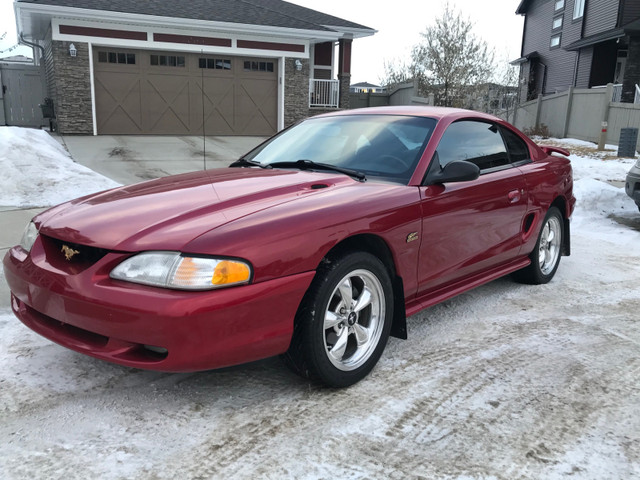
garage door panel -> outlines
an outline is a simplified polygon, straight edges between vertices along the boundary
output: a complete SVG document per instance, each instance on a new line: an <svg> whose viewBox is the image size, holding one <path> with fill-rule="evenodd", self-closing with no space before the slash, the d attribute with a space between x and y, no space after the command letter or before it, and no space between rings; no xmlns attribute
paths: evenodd
<svg viewBox="0 0 640 480"><path fill-rule="evenodd" d="M124 127L132 133L143 133L141 91L141 81L138 75L119 74L111 73L95 81L96 102L96 110L102 113L97 118L98 131L102 133L120 133ZM118 77L117 88L108 88L110 77Z"/></svg>
<svg viewBox="0 0 640 480"><path fill-rule="evenodd" d="M204 113L205 134L210 135L269 135L277 132L277 60L253 59L247 64L246 59L219 55L207 56L185 53L166 53L154 51L129 51L120 49L115 57L109 52L113 49L96 48L94 55L95 91L98 134L202 134ZM134 59L134 64L118 64L104 59ZM250 70L252 66L263 70L259 71ZM100 54L103 62L97 62ZM267 64L270 71L264 71ZM200 88L204 81L204 91Z"/></svg>
<svg viewBox="0 0 640 480"><path fill-rule="evenodd" d="M165 76L147 75L143 98L144 110L144 119L145 131L154 133L167 134L173 133L186 134L191 132L191 110L188 78Z"/></svg>
<svg viewBox="0 0 640 480"><path fill-rule="evenodd" d="M260 132L256 134L266 135L276 130L277 104L272 100L277 97L277 81L268 82L261 79L245 79L240 82L238 86L239 94L235 96L237 101L236 110L236 126L239 134L254 134L248 132Z"/></svg>

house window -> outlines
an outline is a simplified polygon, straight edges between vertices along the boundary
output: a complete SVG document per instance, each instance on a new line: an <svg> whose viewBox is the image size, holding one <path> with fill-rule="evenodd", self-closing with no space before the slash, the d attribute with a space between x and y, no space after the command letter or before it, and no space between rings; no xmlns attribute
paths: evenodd
<svg viewBox="0 0 640 480"><path fill-rule="evenodd" d="M562 27L563 23L563 18L562 16L558 16L553 19L552 29L554 30L559 29Z"/></svg>
<svg viewBox="0 0 640 480"><path fill-rule="evenodd" d="M231 60L227 59L202 58L199 58L199 68L204 69L214 69L231 70Z"/></svg>
<svg viewBox="0 0 640 480"><path fill-rule="evenodd" d="M550 42L550 48L556 48L560 46L561 40L561 34L557 34L552 36Z"/></svg>
<svg viewBox="0 0 640 480"><path fill-rule="evenodd" d="M575 0L574 8L573 19L577 19L583 16L584 12L585 4L586 0Z"/></svg>
<svg viewBox="0 0 640 480"><path fill-rule="evenodd" d="M561 10L564 9L565 5L565 0L556 0L555 3L555 7L554 11L556 11L556 12Z"/></svg>
<svg viewBox="0 0 640 480"><path fill-rule="evenodd" d="M165 55L150 55L150 64L153 66L158 66L181 67L185 67L185 56Z"/></svg>
<svg viewBox="0 0 640 480"><path fill-rule="evenodd" d="M244 71L253 71L274 72L274 62L252 61L244 61Z"/></svg>
<svg viewBox="0 0 640 480"><path fill-rule="evenodd" d="M98 62L102 63L125 64L136 64L136 55L132 53L116 52L109 52L99 51L98 54Z"/></svg>

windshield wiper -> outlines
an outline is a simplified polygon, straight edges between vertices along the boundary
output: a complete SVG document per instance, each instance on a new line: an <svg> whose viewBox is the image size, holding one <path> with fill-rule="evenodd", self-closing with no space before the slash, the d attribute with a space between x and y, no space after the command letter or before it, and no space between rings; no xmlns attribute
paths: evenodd
<svg viewBox="0 0 640 480"><path fill-rule="evenodd" d="M240 158L229 165L229 167L251 167L256 166L261 168L268 169L272 168L272 166L267 164L267 165L252 160L248 160L244 158Z"/></svg>
<svg viewBox="0 0 640 480"><path fill-rule="evenodd" d="M311 169L336 172L345 174L354 178L361 182L367 181L364 173L358 171L329 164L315 162L307 159L301 159L303 160L275 162L268 165L271 167L276 168L287 168L291 167L298 168L301 170L311 170Z"/></svg>

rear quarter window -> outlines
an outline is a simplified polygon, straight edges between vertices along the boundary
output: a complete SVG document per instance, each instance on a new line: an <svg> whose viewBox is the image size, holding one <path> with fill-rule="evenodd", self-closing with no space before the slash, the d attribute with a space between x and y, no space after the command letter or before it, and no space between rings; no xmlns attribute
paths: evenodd
<svg viewBox="0 0 640 480"><path fill-rule="evenodd" d="M514 163L525 161L530 159L530 155L529 150L525 142L520 137L510 130L503 127L502 131L511 162Z"/></svg>

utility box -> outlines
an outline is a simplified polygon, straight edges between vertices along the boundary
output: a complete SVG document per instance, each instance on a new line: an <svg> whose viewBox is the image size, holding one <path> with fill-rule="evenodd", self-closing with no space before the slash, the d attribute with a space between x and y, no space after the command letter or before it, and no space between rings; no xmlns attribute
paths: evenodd
<svg viewBox="0 0 640 480"><path fill-rule="evenodd" d="M639 130L638 128L622 128L620 134L619 144L618 149L618 157L635 157L636 153L637 142Z"/></svg>

